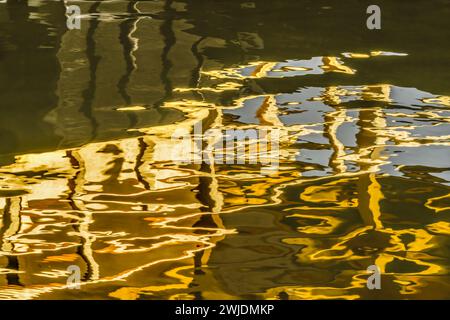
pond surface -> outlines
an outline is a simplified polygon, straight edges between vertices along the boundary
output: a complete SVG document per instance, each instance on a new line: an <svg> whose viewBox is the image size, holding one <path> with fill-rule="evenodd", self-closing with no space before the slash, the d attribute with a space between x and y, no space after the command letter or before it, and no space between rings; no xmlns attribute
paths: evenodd
<svg viewBox="0 0 450 320"><path fill-rule="evenodd" d="M368 30L366 25L368 1L298 1L294 0L216 1L199 0L161 1L70 1L82 9L81 29L67 30L64 2L45 0L10 0L0 5L0 244L0 299L450 299L450 1L376 1L381 8L382 30ZM262 163L223 164L210 158L192 162L178 161L189 156L174 135L179 129L193 134L200 123L202 132L209 130L275 130L279 133L276 169L264 170ZM381 290L368 290L366 283L371 264L381 269ZM73 264L81 269L81 288L71 290L67 282ZM203 150L217 141L202 139Z"/></svg>

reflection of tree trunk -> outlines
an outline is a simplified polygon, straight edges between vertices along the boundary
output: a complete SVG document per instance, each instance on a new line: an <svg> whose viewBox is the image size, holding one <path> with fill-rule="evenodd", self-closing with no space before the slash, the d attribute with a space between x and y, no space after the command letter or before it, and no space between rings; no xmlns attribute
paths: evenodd
<svg viewBox="0 0 450 320"><path fill-rule="evenodd" d="M200 176L198 186L193 190L197 190L196 197L203 206L200 211L204 213L200 218L193 226L193 228L223 228L219 217L216 215L220 210L217 200L213 198L213 194L218 194L218 184L215 175L214 160L209 158L209 164L204 161L204 157L209 155L202 154L203 161L200 166L199 171L207 174L207 176ZM198 284L198 277L204 275L202 267L208 260L212 249L197 251L194 255L194 276L189 286L191 288L201 287ZM200 71L204 62L203 57L198 51L198 46L203 39L201 38L193 44L191 50L198 63L196 67L192 72L191 86L195 87L199 87ZM204 132L218 121L222 121L222 114L215 110L211 110L206 118L201 120L202 136ZM194 293L196 299L202 299L202 291L197 289ZM201 151L207 149L207 142L201 139ZM199 230L194 232L197 234L207 233L208 231Z"/></svg>
<svg viewBox="0 0 450 320"><path fill-rule="evenodd" d="M82 280L86 281L98 279L99 275L99 267L92 255L92 241L89 237L88 227L91 222L90 215L82 214L82 217L78 220L72 220L71 222L75 231L80 235L80 244L77 248L77 253L86 264L86 272ZM82 161L77 159L77 158L72 151L67 151L67 156L70 160L71 165L76 171L74 175L68 180L69 193L68 198L70 205L74 211L79 212L83 210L76 202L74 198L81 190L84 180L83 176L85 170Z"/></svg>
<svg viewBox="0 0 450 320"><path fill-rule="evenodd" d="M137 180L141 183L145 190L150 190L150 185L143 175L142 174L140 170L142 166L145 162L143 161L145 153L146 153L147 149L149 146L144 140L142 137L138 139L139 145L139 152L136 158L136 163L134 169L136 176ZM148 205L143 203L142 208L143 211L148 211Z"/></svg>
<svg viewBox="0 0 450 320"><path fill-rule="evenodd" d="M161 55L162 66L163 66L160 77L161 80L164 84L165 91L165 95L161 101L159 101L158 105L161 105L168 99L172 96L172 83L169 77L169 72L172 67L172 63L168 57L171 48L175 45L176 41L175 35L173 29L173 21L175 18L175 10L171 7L174 0L166 0L164 7L164 21L161 25L160 32L164 40L164 46L163 51Z"/></svg>
<svg viewBox="0 0 450 320"><path fill-rule="evenodd" d="M135 172L136 172L137 180L142 184L145 189L146 190L150 190L150 185L143 175L141 174L140 169L141 167L144 163L143 159L149 145L144 141L144 138L140 137L142 138L138 138L139 144L139 151L138 155L136 159Z"/></svg>
<svg viewBox="0 0 450 320"><path fill-rule="evenodd" d="M98 19L91 19L89 22L89 26L88 31L86 37L86 51L87 59L89 63L89 71L90 69L88 86L83 93L83 102L81 106L80 111L90 120L92 128L91 137L92 141L97 135L98 125L97 121L93 115L92 108L96 90L96 84L97 78L96 73L99 62L102 57L96 56L96 44L94 38L95 33L97 28L100 23ZM97 13L97 10L101 4L101 2L93 4L89 11L90 14Z"/></svg>
<svg viewBox="0 0 450 320"><path fill-rule="evenodd" d="M2 226L0 229L1 251L6 252L13 253L14 249L14 245L8 238L15 235L20 230L21 226L21 218L20 214L21 208L21 198L17 197L15 198L8 198L5 200L6 204L3 211L2 220ZM8 262L5 268L9 269L14 270L18 272L20 267L19 265L18 256L10 255L6 256ZM7 285L18 285L22 286L18 273L14 273L8 272L6 275Z"/></svg>
<svg viewBox="0 0 450 320"><path fill-rule="evenodd" d="M119 25L120 31L119 39L123 47L123 51L126 68L125 73L120 79L117 85L118 90L124 101L126 106L131 105L131 98L127 91L127 87L130 81L130 78L132 74L137 67L136 66L135 58L133 54L136 49L136 44L134 39L134 42L132 38L132 34L137 28L137 24L141 18L132 18L126 19ZM135 113L127 113L128 118L129 116L130 123L129 127L132 128L137 124L137 117ZM134 2L130 2L127 7L127 12L133 14L137 14L138 12L135 6L137 4Z"/></svg>
<svg viewBox="0 0 450 320"><path fill-rule="evenodd" d="M383 196L381 192L381 188L377 180L374 168L378 165L372 162L379 157L378 152L375 152L377 141L377 134L368 130L367 127L373 127L373 124L377 121L378 116L374 110L361 110L359 114L359 120L357 124L359 126L360 130L356 138L359 151L361 155L360 162L360 170L362 173L359 177L358 184L357 184L359 199L359 204L358 208L362 219L366 225L370 225L377 229L382 227L380 219L380 210L379 203Z"/></svg>
<svg viewBox="0 0 450 320"><path fill-rule="evenodd" d="M199 52L199 47L200 43L207 37L202 37L196 41L191 47L191 51L193 55L196 59L197 61L197 65L192 72L191 80L190 83L190 87L197 87L199 86L200 76L200 72L202 67L204 63L204 59L203 55Z"/></svg>

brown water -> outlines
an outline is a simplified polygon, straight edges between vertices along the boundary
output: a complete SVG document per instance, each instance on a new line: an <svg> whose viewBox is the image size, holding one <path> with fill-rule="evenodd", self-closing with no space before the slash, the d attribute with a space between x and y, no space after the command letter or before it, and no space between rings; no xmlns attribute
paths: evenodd
<svg viewBox="0 0 450 320"><path fill-rule="evenodd" d="M84 14L81 30L66 30L63 2L44 0L13 1L0 5L0 298L7 299L355 299L450 299L450 86L450 1L377 1L382 9L382 30L372 32L365 27L367 4L361 1L179 1L76 1ZM205 129L279 129L281 154L278 170L263 174L260 164L181 164L170 158L181 146L170 137L180 127L192 131L197 122ZM367 290L367 267L375 264L381 269L382 290ZM67 267L75 264L82 269L81 289L67 289Z"/></svg>

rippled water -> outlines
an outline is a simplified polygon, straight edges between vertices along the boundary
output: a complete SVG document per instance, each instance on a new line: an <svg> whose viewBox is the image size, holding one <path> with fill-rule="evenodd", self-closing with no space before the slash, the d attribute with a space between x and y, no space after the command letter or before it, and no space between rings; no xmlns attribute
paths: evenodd
<svg viewBox="0 0 450 320"><path fill-rule="evenodd" d="M379 1L384 24L379 32L365 29L366 3L354 0L342 3L335 1L74 1L84 12L81 30L66 30L62 1L29 0L0 4L0 273L0 298L81 299L256 299L357 299L450 298L450 147L450 42L450 5L448 1L415 1L413 6L403 2ZM174 152L181 152L180 145L170 137L180 127L192 131L197 122L205 129L280 129L280 169L264 174L259 164L184 164L170 160ZM366 289L367 267L376 263L382 271L382 290ZM81 289L68 289L66 283L70 264L82 269Z"/></svg>

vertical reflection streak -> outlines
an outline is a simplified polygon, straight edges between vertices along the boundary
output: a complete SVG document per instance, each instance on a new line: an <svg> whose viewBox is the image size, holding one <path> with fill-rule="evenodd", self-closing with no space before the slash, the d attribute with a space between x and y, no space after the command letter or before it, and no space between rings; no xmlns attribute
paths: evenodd
<svg viewBox="0 0 450 320"><path fill-rule="evenodd" d="M136 68L135 58L133 54L136 49L136 43L132 39L132 34L136 29L136 25L138 20L134 18L127 18L119 25L120 31L119 40L122 45L123 49L123 54L125 62L126 68L125 73L120 79L117 85L117 87L126 105L131 105L131 98L127 91L127 86L130 80L130 76ZM136 14L137 12L134 6L134 2L130 2L127 7L127 12Z"/></svg>
<svg viewBox="0 0 450 320"><path fill-rule="evenodd" d="M127 91L127 87L129 83L132 74L137 69L136 60L134 53L138 48L138 40L132 36L137 29L137 25L141 18L140 16L136 18L127 18L119 25L120 31L119 38L123 48L123 53L126 67L125 74L120 79L117 85L118 90L124 101L126 106L131 105L131 97ZM135 6L136 2L130 2L127 7L127 12L135 15L140 12L138 10ZM137 123L137 116L133 113L127 113L130 123L130 128L133 128Z"/></svg>
<svg viewBox="0 0 450 320"><path fill-rule="evenodd" d="M370 151L370 148L377 145L377 133L375 133L367 126L380 121L377 121L379 117L375 111L371 110L361 110L359 114L359 119L357 124L360 129L359 133L357 135L357 141L360 157L360 170L362 173L358 180L359 210L362 218L365 224L373 226L375 230L383 227L380 218L380 208L379 201L383 198L380 184L377 182L375 173L378 169L377 161L379 157L379 152L377 149Z"/></svg>
<svg viewBox="0 0 450 320"><path fill-rule="evenodd" d="M173 29L173 21L175 18L175 13L176 11L172 8L173 0L166 0L164 7L164 21L161 25L160 32L164 40L164 47L161 55L162 67L160 78L164 84L165 90L165 95L161 101L156 104L161 106L163 102L172 97L172 89L173 91L172 83L169 77L169 73L173 65L168 56L171 49L175 44L176 40L175 35Z"/></svg>
<svg viewBox="0 0 450 320"><path fill-rule="evenodd" d="M7 198L6 201L2 217L3 221L3 225L0 229L1 251L11 253L13 253L14 249L14 245L8 238L15 235L20 230L21 226L21 197L16 197L14 198ZM7 255L6 257L8 262L6 268L12 270L19 271L20 266L19 265L18 257L14 255ZM19 277L18 273L14 272L15 273L8 272L6 275L7 285L17 285L22 286Z"/></svg>
<svg viewBox="0 0 450 320"><path fill-rule="evenodd" d="M148 146L149 145L145 142L143 136L138 139L139 148L139 152L136 158L136 162L134 169L138 182L143 186L145 190L150 190L150 185L141 172L141 167L145 164L144 157L146 153ZM148 207L147 203L142 205L142 210L147 211L148 211Z"/></svg>
<svg viewBox="0 0 450 320"><path fill-rule="evenodd" d="M346 111L336 107L336 111L326 113L324 117L325 122L324 125L324 136L328 138L330 144L333 151L329 161L329 166L337 173L343 173L347 171L347 167L341 157L345 155L345 147L340 141L337 136L337 132L339 128L345 121Z"/></svg>
<svg viewBox="0 0 450 320"><path fill-rule="evenodd" d="M97 121L93 115L92 111L93 105L93 101L95 96L96 88L97 75L96 73L98 65L100 61L101 57L96 55L96 44L94 38L94 36L100 22L95 18L93 17L90 19L88 31L86 37L86 53L87 59L89 63L89 79L88 86L83 92L83 102L80 108L80 112L81 112L90 120L92 128L91 137L93 140L97 135L98 125ZM98 13L97 9L98 9L102 2L95 2L89 10L89 14L93 15L94 13Z"/></svg>
<svg viewBox="0 0 450 320"><path fill-rule="evenodd" d="M191 87L198 87L201 76L201 70L203 66L204 62L204 58L202 54L199 51L199 46L202 41L206 39L203 35L200 39L193 43L192 48L191 46L191 51L193 55L196 59L197 60L197 64L195 68L193 69L191 77L190 86Z"/></svg>

